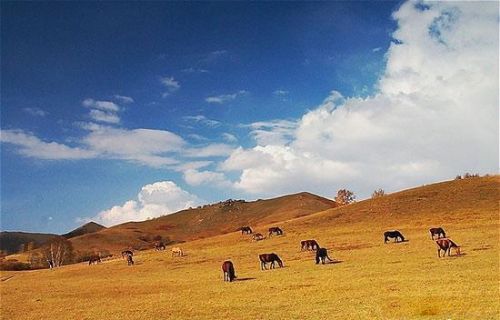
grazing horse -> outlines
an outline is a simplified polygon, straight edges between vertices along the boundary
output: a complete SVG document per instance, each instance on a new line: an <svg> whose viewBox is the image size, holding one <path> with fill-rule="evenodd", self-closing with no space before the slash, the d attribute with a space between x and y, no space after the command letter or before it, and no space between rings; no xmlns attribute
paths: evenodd
<svg viewBox="0 0 500 320"><path fill-rule="evenodd" d="M133 260L132 255L127 255L127 265L129 266L134 265L134 261Z"/></svg>
<svg viewBox="0 0 500 320"><path fill-rule="evenodd" d="M398 231L396 230L392 230L394 231L388 231L384 232L384 243L388 243L386 242L389 241L389 238L395 238L395 242L400 242L398 241L404 242L405 240L404 236Z"/></svg>
<svg viewBox="0 0 500 320"><path fill-rule="evenodd" d="M283 267L283 263L281 259L279 258L277 254L273 253L270 254L261 254L259 255L259 259L261 263L261 270L267 270L266 265L267 263L271 263L270 269L276 268L275 267L275 263L276 261L281 269Z"/></svg>
<svg viewBox="0 0 500 320"><path fill-rule="evenodd" d="M160 251L165 250L165 246L163 242L159 242L155 243L155 249L156 251Z"/></svg>
<svg viewBox="0 0 500 320"><path fill-rule="evenodd" d="M172 255L173 256L182 256L184 255L183 250L179 247L174 247L171 249Z"/></svg>
<svg viewBox="0 0 500 320"><path fill-rule="evenodd" d="M125 250L121 252L122 256L122 258L126 258L128 256L133 256L133 252L130 250Z"/></svg>
<svg viewBox="0 0 500 320"><path fill-rule="evenodd" d="M269 237L270 237L274 234L279 235L283 235L283 230L281 228L277 227L272 227L268 229L269 233Z"/></svg>
<svg viewBox="0 0 500 320"><path fill-rule="evenodd" d="M228 260L229 261L224 261L222 265L222 269L224 278L224 281L228 281L231 282L236 278L235 271L234 267L232 262Z"/></svg>
<svg viewBox="0 0 500 320"><path fill-rule="evenodd" d="M318 248L318 250L316 252L316 256L315 261L316 259L316 264L320 264L319 263L321 259L322 264L325 264L325 259L327 259L330 261L334 261L328 256L327 249L325 248Z"/></svg>
<svg viewBox="0 0 500 320"><path fill-rule="evenodd" d="M248 226L245 226L240 228L242 234L251 234L253 233L252 229Z"/></svg>
<svg viewBox="0 0 500 320"><path fill-rule="evenodd" d="M89 260L88 264L90 265L93 264L97 264L102 262L100 257L98 256L91 256L90 258L89 256Z"/></svg>
<svg viewBox="0 0 500 320"><path fill-rule="evenodd" d="M459 246L450 239L448 238L442 238L435 241L438 247L437 252L438 250L438 256L440 259L440 251L442 250L444 251L443 258L446 254L446 252L448 252L448 256L450 256L451 248L455 248L455 249L457 256L461 254L460 251L460 246Z"/></svg>
<svg viewBox="0 0 500 320"><path fill-rule="evenodd" d="M437 235L439 240L439 238L446 238L446 235L444 229L440 227L436 227L438 228L430 228L429 231L431 235L431 239L434 240L434 235Z"/></svg>
<svg viewBox="0 0 500 320"><path fill-rule="evenodd" d="M255 233L252 237L253 240L258 241L263 240L264 238L264 236L260 233Z"/></svg>
<svg viewBox="0 0 500 320"><path fill-rule="evenodd" d="M301 251L306 250L313 250L313 251L318 249L319 247L319 245L317 241L315 240L302 240L301 243Z"/></svg>

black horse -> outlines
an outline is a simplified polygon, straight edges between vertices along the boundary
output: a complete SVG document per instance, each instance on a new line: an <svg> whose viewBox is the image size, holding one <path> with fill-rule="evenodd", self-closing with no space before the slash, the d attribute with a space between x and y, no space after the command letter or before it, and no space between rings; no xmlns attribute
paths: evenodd
<svg viewBox="0 0 500 320"><path fill-rule="evenodd" d="M268 229L269 233L269 237L270 237L274 234L279 235L283 235L283 230L281 228L277 227L272 227Z"/></svg>
<svg viewBox="0 0 500 320"><path fill-rule="evenodd" d="M252 229L248 226L243 226L245 227L242 227L238 230L241 230L241 233L244 234L251 234L253 233Z"/></svg>
<svg viewBox="0 0 500 320"><path fill-rule="evenodd" d="M90 256L89 259L88 263L89 265L93 264L97 264L102 262L100 257L96 255L94 256Z"/></svg>
<svg viewBox="0 0 500 320"><path fill-rule="evenodd" d="M327 249L325 248L318 248L316 252L316 256L315 261L316 259L316 264L320 264L319 263L321 259L322 264L325 264L325 260L328 259L331 263L333 260L328 256Z"/></svg>
<svg viewBox="0 0 500 320"><path fill-rule="evenodd" d="M315 240L302 240L301 243L301 251L306 250L316 250L320 247L317 241Z"/></svg>
<svg viewBox="0 0 500 320"><path fill-rule="evenodd" d="M228 260L229 261L224 261L222 265L222 269L224 278L224 281L228 281L231 282L236 278L234 266L232 262Z"/></svg>
<svg viewBox="0 0 500 320"><path fill-rule="evenodd" d="M446 238L446 235L444 229L440 227L436 227L438 228L430 228L429 231L431 235L431 239L434 240L434 236L437 235L439 240L439 238Z"/></svg>
<svg viewBox="0 0 500 320"><path fill-rule="evenodd" d="M133 256L133 252L130 250L125 250L121 252L122 256L122 258L126 258L128 256Z"/></svg>
<svg viewBox="0 0 500 320"><path fill-rule="evenodd" d="M384 243L387 243L388 240L389 242L389 238L394 238L395 240L395 242L404 242L405 240L404 236L399 231L395 230L391 231L388 231L384 232Z"/></svg>
<svg viewBox="0 0 500 320"><path fill-rule="evenodd" d="M266 270L268 269L266 267L267 263L271 263L270 269L276 268L275 267L275 263L276 261L281 269L283 267L283 263L281 259L279 258L277 254L273 253L269 253L271 254L261 254L259 255L259 259L261 263L261 270Z"/></svg>

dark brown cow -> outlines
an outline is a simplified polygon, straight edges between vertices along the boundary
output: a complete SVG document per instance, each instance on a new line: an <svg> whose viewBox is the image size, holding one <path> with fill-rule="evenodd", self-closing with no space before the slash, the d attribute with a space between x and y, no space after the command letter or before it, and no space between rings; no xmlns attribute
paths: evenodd
<svg viewBox="0 0 500 320"><path fill-rule="evenodd" d="M440 227L436 227L438 228L430 228L429 231L431 235L431 239L434 240L434 236L437 235L439 240L439 238L446 238L446 235L444 229Z"/></svg>
<svg viewBox="0 0 500 320"><path fill-rule="evenodd" d="M328 256L327 249L325 248L318 248L316 252L316 259L315 257L316 264L320 264L319 263L321 259L322 264L325 264L325 260L328 259L331 263L333 260Z"/></svg>
<svg viewBox="0 0 500 320"><path fill-rule="evenodd" d="M261 254L259 255L259 259L261 263L261 270L267 270L266 265L268 264L266 263L271 263L270 269L276 268L275 267L275 263L276 261L281 269L283 267L283 263L282 261L277 254L273 253L269 253L271 254Z"/></svg>
<svg viewBox="0 0 500 320"><path fill-rule="evenodd" d="M90 256L89 259L88 263L89 265L93 264L97 264L102 262L100 256L96 255L92 256Z"/></svg>
<svg viewBox="0 0 500 320"><path fill-rule="evenodd" d="M405 240L404 236L398 230L394 230L392 231L388 231L384 232L384 243L387 243L389 240L389 238L394 238L395 240L395 242L404 242Z"/></svg>
<svg viewBox="0 0 500 320"><path fill-rule="evenodd" d="M281 228L277 227L272 227L268 229L269 233L269 237L270 237L274 234L279 235L283 235L283 230Z"/></svg>
<svg viewBox="0 0 500 320"><path fill-rule="evenodd" d="M435 241L438 247L437 252L438 250L438 256L440 259L440 251L442 250L444 251L443 258L446 254L446 252L448 252L448 256L450 256L451 248L455 248L455 250L458 257L461 253L460 250L460 246L459 246L449 238L442 238Z"/></svg>
<svg viewBox="0 0 500 320"><path fill-rule="evenodd" d="M317 241L315 240L302 240L301 243L301 251L306 250L316 250L320 247Z"/></svg>
<svg viewBox="0 0 500 320"><path fill-rule="evenodd" d="M241 230L241 233L244 234L251 234L253 233L252 229L248 226L243 226L245 227L242 227L238 230Z"/></svg>
<svg viewBox="0 0 500 320"><path fill-rule="evenodd" d="M224 278L224 281L228 281L231 282L236 278L234 266L232 262L228 260L229 261L224 261L222 265L222 269Z"/></svg>

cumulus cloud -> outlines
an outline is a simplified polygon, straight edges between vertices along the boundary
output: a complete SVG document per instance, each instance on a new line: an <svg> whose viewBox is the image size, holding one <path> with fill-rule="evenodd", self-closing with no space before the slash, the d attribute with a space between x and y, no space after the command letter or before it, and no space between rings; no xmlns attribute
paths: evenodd
<svg viewBox="0 0 500 320"><path fill-rule="evenodd" d="M107 210L102 211L89 220L95 221L106 226L110 226L130 221L140 221L165 215L199 205L202 201L194 195L184 190L171 181L161 181L143 186L138 194L136 199L126 201L124 204L115 206ZM83 221L88 219L79 219Z"/></svg>
<svg viewBox="0 0 500 320"><path fill-rule="evenodd" d="M240 90L240 91L230 94L225 94L214 96L210 96L205 99L205 101L209 103L222 104L232 101L249 93L245 90Z"/></svg>
<svg viewBox="0 0 500 320"><path fill-rule="evenodd" d="M485 173L496 172L498 164L498 75L498 3L430 2L425 4L406 2L392 15L399 25L393 35L394 39L386 55L387 66L378 83L376 93L368 98L344 97L334 90L319 106L303 115L295 124L255 126L250 130L258 145L253 148L236 150L218 167L223 170L242 172L234 186L246 192L268 195L293 192L305 189L325 195L333 195L338 188L349 187L362 196L367 196L376 188L382 187L389 191L449 178L466 171Z"/></svg>
<svg viewBox="0 0 500 320"><path fill-rule="evenodd" d="M258 145L266 145L287 144L293 137L295 130L297 127L297 122L288 120L274 120L272 121L265 121L255 122L248 125L243 125L243 127L251 128L250 134L254 139Z"/></svg>
<svg viewBox="0 0 500 320"><path fill-rule="evenodd" d="M183 177L187 184L192 185L192 186L207 185L219 187L231 187L231 182L228 181L223 173L210 171L201 171L194 169L189 169L184 172Z"/></svg>

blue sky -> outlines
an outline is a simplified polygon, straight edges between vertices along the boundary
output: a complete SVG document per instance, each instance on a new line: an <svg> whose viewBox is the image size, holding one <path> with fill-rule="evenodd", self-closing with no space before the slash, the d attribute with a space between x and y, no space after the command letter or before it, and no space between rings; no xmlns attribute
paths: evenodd
<svg viewBox="0 0 500 320"><path fill-rule="evenodd" d="M304 145L312 146L304 136L308 118L316 122L323 109L331 116L339 108L359 103L378 105L377 95L389 94L396 76L388 71L399 56L390 47L403 43L395 35L404 29L406 15L393 16L394 12L402 12L399 2L253 3L131 3L3 2L1 17L1 116L2 138L1 170L2 230L64 232L90 219L110 224L168 213L192 205L232 198L252 199L305 190L332 197L337 188L347 184L362 196L378 185L391 190L439 178L437 166L445 164L439 153L419 158L411 150L397 155L389 162L397 171L428 170L425 174L406 173L377 184L371 182L361 186L359 160L347 149L336 150L339 134L325 127L314 141L328 136L328 141L313 151ZM339 170L350 172L316 183L296 174L309 161L308 168L323 162L314 172ZM435 28L454 29L442 21L447 8L419 8L411 6L412 22L425 13L437 12L429 23ZM465 160L452 170L492 171L492 159L489 153L483 157L489 161L470 162ZM371 131L363 122L344 129L350 133L365 127L370 134L383 136L380 130ZM471 23L458 13L457 23ZM277 162L267 167L267 155ZM273 169L273 165L286 168L286 173ZM405 34L409 44L421 45ZM341 130L335 117L330 124ZM339 103L333 90L342 95ZM290 158L302 160L288 164Z"/></svg>

